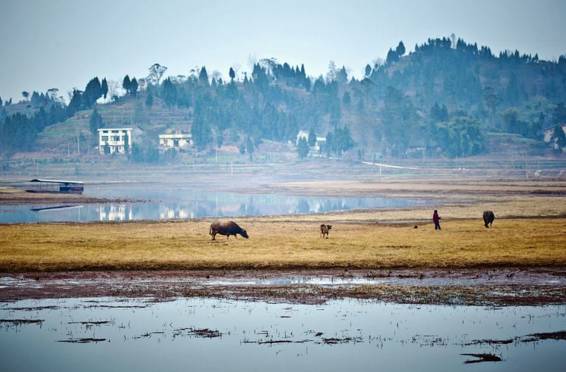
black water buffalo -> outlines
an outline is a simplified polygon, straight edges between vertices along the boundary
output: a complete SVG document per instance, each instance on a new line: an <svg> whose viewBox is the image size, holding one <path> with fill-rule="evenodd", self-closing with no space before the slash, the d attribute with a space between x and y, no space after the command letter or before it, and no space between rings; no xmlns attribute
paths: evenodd
<svg viewBox="0 0 566 372"><path fill-rule="evenodd" d="M495 218L495 215L493 211L484 211L483 214L483 218L486 229L487 228L491 227Z"/></svg>
<svg viewBox="0 0 566 372"><path fill-rule="evenodd" d="M242 229L239 225L232 221L218 221L212 223L210 227L210 232L208 233L212 236L212 240L215 240L215 236L218 234L222 235L226 235L228 240L230 235L237 237L237 233L238 234L247 239L249 238L248 234L247 234L246 230Z"/></svg>
<svg viewBox="0 0 566 372"><path fill-rule="evenodd" d="M332 225L322 224L320 226L321 237L324 238L325 236L327 240L328 239L329 231L332 227Z"/></svg>

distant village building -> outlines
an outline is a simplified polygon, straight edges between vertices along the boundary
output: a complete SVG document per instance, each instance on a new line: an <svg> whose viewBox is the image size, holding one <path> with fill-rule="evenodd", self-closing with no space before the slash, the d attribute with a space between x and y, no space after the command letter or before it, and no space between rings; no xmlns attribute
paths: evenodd
<svg viewBox="0 0 566 372"><path fill-rule="evenodd" d="M318 136L317 135L315 145L313 146L313 150L319 153L323 151L322 150L326 144L326 137L322 137Z"/></svg>
<svg viewBox="0 0 566 372"><path fill-rule="evenodd" d="M554 135L554 131L555 127L551 127L553 128L546 129L544 132L544 142L551 145L554 151L555 150L559 150L559 144L557 143L555 138L553 138ZM566 124L565 124L559 125L566 136ZM564 147L560 150L564 151Z"/></svg>
<svg viewBox="0 0 566 372"><path fill-rule="evenodd" d="M192 138L191 134L187 133L169 133L165 134L159 134L159 145L160 149L164 151L172 149L179 150L184 150L191 146L193 142L192 143Z"/></svg>
<svg viewBox="0 0 566 372"><path fill-rule="evenodd" d="M304 130L300 130L297 135L296 139L296 143L294 144L298 145L300 140L303 138L308 142L309 132Z"/></svg>
<svg viewBox="0 0 566 372"><path fill-rule="evenodd" d="M326 137L316 136L316 140L314 145L310 147L311 155L316 155L321 153L323 148L326 144ZM308 143L309 137L309 132L305 130L300 130L297 135L295 145L299 146L298 145L300 140L304 138Z"/></svg>
<svg viewBox="0 0 566 372"><path fill-rule="evenodd" d="M101 129L98 129L99 139L98 145L99 149L99 153L107 155L117 153L122 154L131 153L132 143L132 128L105 128Z"/></svg>

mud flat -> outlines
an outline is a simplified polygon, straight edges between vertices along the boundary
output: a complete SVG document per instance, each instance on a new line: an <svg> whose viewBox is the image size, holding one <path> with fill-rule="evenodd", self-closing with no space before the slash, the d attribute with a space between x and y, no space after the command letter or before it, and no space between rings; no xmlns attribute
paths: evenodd
<svg viewBox="0 0 566 372"><path fill-rule="evenodd" d="M0 187L0 204L53 204L74 203L78 204L83 203L98 203L121 202L128 202L133 200L106 198L100 198L83 195L58 193L39 193L27 192L20 189L8 187Z"/></svg>
<svg viewBox="0 0 566 372"><path fill-rule="evenodd" d="M294 303L319 304L338 299L369 299L387 302L413 304L450 304L496 306L531 305L566 304L566 268L547 268L451 269L344 270L340 269L312 270L252 270L230 271L223 270L171 271L58 272L6 274L0 278L0 301L13 301L25 299L64 298L77 298L117 296L127 298L149 297L158 302L180 297L189 298L214 298ZM26 312L44 309L36 307L27 308L10 306L6 309Z"/></svg>
<svg viewBox="0 0 566 372"><path fill-rule="evenodd" d="M354 196L383 195L413 197L417 196L424 197L451 198L466 198L516 196L566 196L566 180L544 180L534 181L515 179L490 180L478 178L465 179L454 177L439 179L428 178L420 176L406 179L394 178L355 180L317 180L287 181L277 182L270 185L258 185L257 190L303 195L325 195Z"/></svg>

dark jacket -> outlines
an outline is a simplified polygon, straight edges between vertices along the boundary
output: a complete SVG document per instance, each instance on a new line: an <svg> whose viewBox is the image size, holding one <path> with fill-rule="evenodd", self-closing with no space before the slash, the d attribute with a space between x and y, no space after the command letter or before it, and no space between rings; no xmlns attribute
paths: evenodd
<svg viewBox="0 0 566 372"><path fill-rule="evenodd" d="M438 212L435 211L432 218L434 223L439 223L439 222L441 218L438 213Z"/></svg>

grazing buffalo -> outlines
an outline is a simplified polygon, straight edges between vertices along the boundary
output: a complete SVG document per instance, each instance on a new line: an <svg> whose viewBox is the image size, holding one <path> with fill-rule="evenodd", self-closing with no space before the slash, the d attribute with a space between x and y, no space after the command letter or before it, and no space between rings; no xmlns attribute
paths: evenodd
<svg viewBox="0 0 566 372"><path fill-rule="evenodd" d="M332 227L331 225L323 224L321 224L320 227L321 236L322 238L326 237L326 239L328 239L329 231Z"/></svg>
<svg viewBox="0 0 566 372"><path fill-rule="evenodd" d="M488 228L492 225L495 218L495 215L493 211L484 211L483 213L483 217L484 223L486 228Z"/></svg>
<svg viewBox="0 0 566 372"><path fill-rule="evenodd" d="M222 235L226 235L228 240L230 235L237 237L237 233L238 234L247 239L249 238L248 234L247 234L246 230L242 229L239 225L232 221L218 221L212 223L210 227L210 232L208 233L212 236L212 240L215 240L215 236L218 234Z"/></svg>

